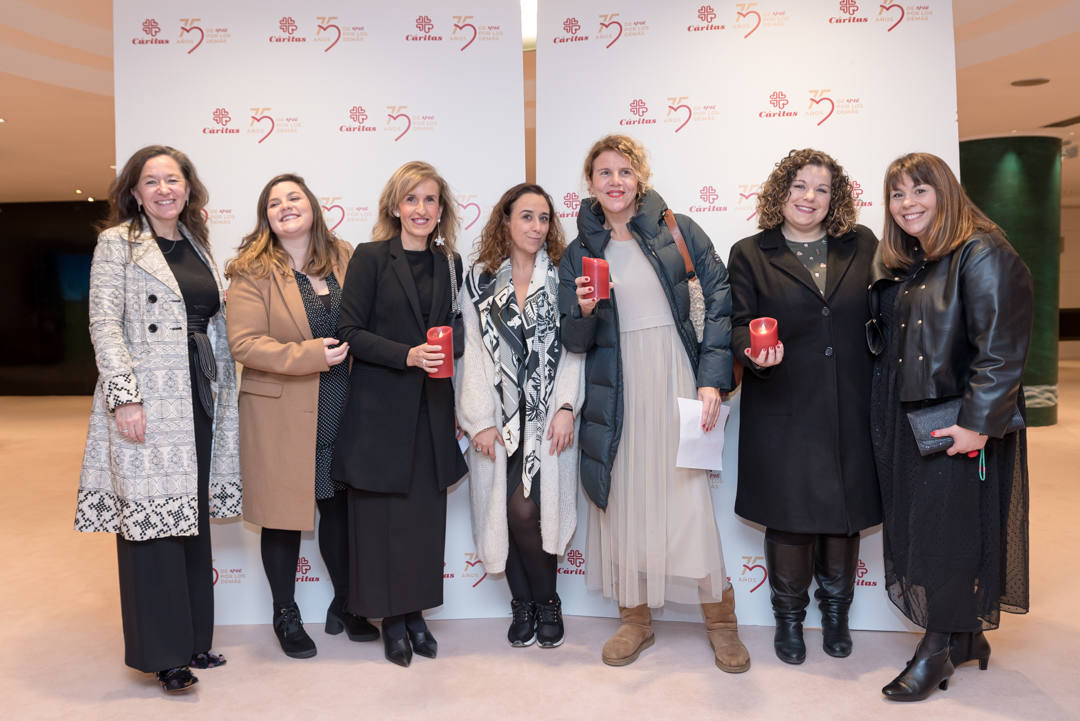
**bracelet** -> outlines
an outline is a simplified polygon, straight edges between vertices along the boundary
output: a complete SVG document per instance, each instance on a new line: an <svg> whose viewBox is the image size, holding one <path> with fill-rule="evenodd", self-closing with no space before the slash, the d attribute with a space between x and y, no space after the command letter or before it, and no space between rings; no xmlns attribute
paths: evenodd
<svg viewBox="0 0 1080 721"><path fill-rule="evenodd" d="M573 414L574 410L572 405L568 404L563 404L559 409L560 411L565 410L570 412Z"/></svg>

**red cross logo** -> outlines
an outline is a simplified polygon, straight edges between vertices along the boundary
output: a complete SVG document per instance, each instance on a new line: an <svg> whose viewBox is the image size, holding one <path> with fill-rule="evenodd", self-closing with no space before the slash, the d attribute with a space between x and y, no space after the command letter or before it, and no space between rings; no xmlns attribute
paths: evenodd
<svg viewBox="0 0 1080 721"><path fill-rule="evenodd" d="M362 106L354 106L350 108L349 115L350 119L359 125L363 125L368 116L365 110Z"/></svg>
<svg viewBox="0 0 1080 721"><path fill-rule="evenodd" d="M212 118L214 122L225 127L231 121L231 117L227 109L218 107L212 112Z"/></svg>
<svg viewBox="0 0 1080 721"><path fill-rule="evenodd" d="M288 35L292 35L297 31L298 27L294 19L289 16L284 16L279 22L279 28Z"/></svg>

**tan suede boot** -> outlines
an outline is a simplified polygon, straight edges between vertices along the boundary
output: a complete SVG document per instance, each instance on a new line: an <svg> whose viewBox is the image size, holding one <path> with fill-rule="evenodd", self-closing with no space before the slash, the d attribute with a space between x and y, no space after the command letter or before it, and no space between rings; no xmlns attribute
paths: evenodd
<svg viewBox="0 0 1080 721"><path fill-rule="evenodd" d="M741 673L750 669L750 655L738 636L737 619L734 610L735 604L734 589L730 587L723 592L722 602L701 603L708 637L713 650L717 667L728 673Z"/></svg>
<svg viewBox="0 0 1080 721"><path fill-rule="evenodd" d="M643 604L632 608L620 607L621 625L614 635L604 645L602 651L602 659L605 664L616 666L625 666L636 660L641 651L653 645L654 641L651 614L647 605Z"/></svg>

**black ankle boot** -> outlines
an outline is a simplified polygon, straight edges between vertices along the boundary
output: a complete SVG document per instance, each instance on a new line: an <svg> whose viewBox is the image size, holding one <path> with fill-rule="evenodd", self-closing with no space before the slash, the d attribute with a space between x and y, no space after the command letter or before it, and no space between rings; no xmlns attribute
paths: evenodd
<svg viewBox="0 0 1080 721"><path fill-rule="evenodd" d="M852 651L852 640L848 624L849 611L854 595L855 577L858 563L859 535L850 537L826 535L819 535L815 547L815 574L819 587L815 593L821 613L824 652L833 657L848 657Z"/></svg>
<svg viewBox="0 0 1080 721"><path fill-rule="evenodd" d="M974 632L953 633L950 637L950 657L955 668L971 660L978 660L980 670L987 670L991 649L987 639L982 631Z"/></svg>
<svg viewBox="0 0 1080 721"><path fill-rule="evenodd" d="M804 662L806 654L802 623L809 600L808 590L813 570L813 544L799 545L790 545L778 543L767 535L765 545L767 570L776 625L774 640L774 649L778 658L786 663L799 664Z"/></svg>
<svg viewBox="0 0 1080 721"><path fill-rule="evenodd" d="M337 635L344 630L350 640L360 642L373 641L379 639L379 630L365 618L351 613L345 610L344 597L335 596L327 611L325 626L325 632L330 635Z"/></svg>
<svg viewBox="0 0 1080 721"><path fill-rule="evenodd" d="M294 658L309 658L315 656L317 652L316 647L313 641L304 629L297 604L293 602L283 606L274 603L274 614L273 627L283 651L288 656Z"/></svg>
<svg viewBox="0 0 1080 721"><path fill-rule="evenodd" d="M561 600L557 593L552 600L536 604L537 614L537 622L536 639L541 648L553 648L562 644L564 640L564 626L561 611Z"/></svg>
<svg viewBox="0 0 1080 721"><path fill-rule="evenodd" d="M533 644L536 639L536 618L535 605L530 601L515 599L511 599L512 621L507 633L508 642L514 647L526 647Z"/></svg>
<svg viewBox="0 0 1080 721"><path fill-rule="evenodd" d="M949 644L947 640L936 650L932 649L933 634L928 633L920 643L915 655L900 675L881 690L887 699L895 701L919 701L928 697L935 687L945 691L948 686L948 680L954 672L954 667L949 655Z"/></svg>

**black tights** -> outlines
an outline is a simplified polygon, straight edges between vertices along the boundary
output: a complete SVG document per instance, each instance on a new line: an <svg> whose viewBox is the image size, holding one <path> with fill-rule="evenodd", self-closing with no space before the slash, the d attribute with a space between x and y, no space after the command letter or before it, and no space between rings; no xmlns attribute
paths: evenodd
<svg viewBox="0 0 1080 721"><path fill-rule="evenodd" d="M348 516L345 492L339 492L330 498L317 501L320 517L318 535L320 551L330 576L336 597L344 598L348 592L348 546L347 523ZM263 527L261 534L260 544L263 564L271 589L274 605L281 606L293 603L301 534L299 530L284 530Z"/></svg>
<svg viewBox="0 0 1080 721"><path fill-rule="evenodd" d="M508 501L509 546L505 572L513 598L524 601L545 602L554 599L556 593L557 557L543 550L540 526L540 510L535 500L524 496L523 484L519 484Z"/></svg>

